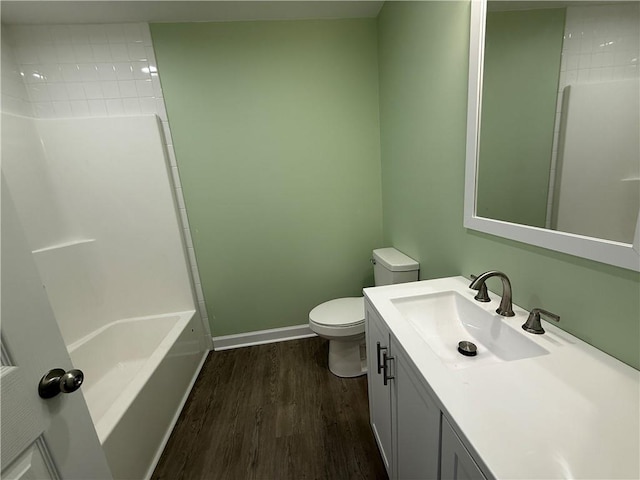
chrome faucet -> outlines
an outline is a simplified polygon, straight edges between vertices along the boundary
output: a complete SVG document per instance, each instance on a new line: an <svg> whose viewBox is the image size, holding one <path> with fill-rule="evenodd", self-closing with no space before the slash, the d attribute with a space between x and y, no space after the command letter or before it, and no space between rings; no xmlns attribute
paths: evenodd
<svg viewBox="0 0 640 480"><path fill-rule="evenodd" d="M479 301L486 301L482 295L483 287L486 287L485 282L488 278L495 276L499 277L502 280L503 292L500 304L496 312L500 315L507 317L515 316L512 306L512 292L510 280L508 278L503 272L495 271L488 271L483 273L473 280L469 287L470 288L479 291L475 298ZM485 290L484 289L486 295L486 289Z"/></svg>

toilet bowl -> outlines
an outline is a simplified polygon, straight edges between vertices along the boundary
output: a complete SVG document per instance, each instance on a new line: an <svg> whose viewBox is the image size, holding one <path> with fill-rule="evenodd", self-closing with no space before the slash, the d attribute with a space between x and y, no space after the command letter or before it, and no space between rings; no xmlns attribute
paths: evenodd
<svg viewBox="0 0 640 480"><path fill-rule="evenodd" d="M327 301L315 307L309 314L309 326L316 334L329 340L329 357L328 364L330 372L340 377L356 377L366 373L365 332L364 297L347 297Z"/></svg>
<svg viewBox="0 0 640 480"><path fill-rule="evenodd" d="M309 328L319 336L329 340L329 355L328 364L330 372L340 377L355 377L365 374L367 370L366 363L364 297L346 297L327 301L315 307L309 314ZM394 248L374 249L372 261L374 268L375 285L377 286L414 281L418 280L419 263Z"/></svg>

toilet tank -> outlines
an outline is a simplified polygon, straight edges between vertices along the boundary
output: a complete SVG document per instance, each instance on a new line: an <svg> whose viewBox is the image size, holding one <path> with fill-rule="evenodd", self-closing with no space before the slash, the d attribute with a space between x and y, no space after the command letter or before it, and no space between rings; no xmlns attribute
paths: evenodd
<svg viewBox="0 0 640 480"><path fill-rule="evenodd" d="M394 248L382 248L373 250L374 277L376 286L404 283L418 280L419 268L419 263Z"/></svg>

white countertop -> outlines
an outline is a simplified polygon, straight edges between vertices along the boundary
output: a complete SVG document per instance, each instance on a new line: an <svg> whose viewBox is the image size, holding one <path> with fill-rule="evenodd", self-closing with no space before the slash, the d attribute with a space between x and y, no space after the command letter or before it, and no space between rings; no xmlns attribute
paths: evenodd
<svg viewBox="0 0 640 480"><path fill-rule="evenodd" d="M506 324L546 349L550 354L519 360L454 369L444 364L409 322L405 320L390 301L394 298L446 291L456 291L472 300L476 292L468 288L470 281L462 277L446 278L364 289L364 293L426 380L439 401L441 408L465 438L465 442L486 472L499 479L591 478L595 479L640 478L640 372L547 322L543 322L546 333L542 335L527 334L521 328L529 313L514 304L515 317L499 317L495 312L500 297L490 292L492 302L476 304L501 319ZM462 356L460 361L474 361Z"/></svg>

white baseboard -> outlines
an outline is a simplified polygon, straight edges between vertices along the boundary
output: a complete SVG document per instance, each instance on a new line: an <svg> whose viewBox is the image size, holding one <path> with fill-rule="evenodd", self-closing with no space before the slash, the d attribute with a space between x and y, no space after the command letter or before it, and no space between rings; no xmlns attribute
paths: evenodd
<svg viewBox="0 0 640 480"><path fill-rule="evenodd" d="M308 324L271 329L231 335L214 337L212 338L215 351L231 349L264 344L317 336L309 327Z"/></svg>

